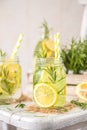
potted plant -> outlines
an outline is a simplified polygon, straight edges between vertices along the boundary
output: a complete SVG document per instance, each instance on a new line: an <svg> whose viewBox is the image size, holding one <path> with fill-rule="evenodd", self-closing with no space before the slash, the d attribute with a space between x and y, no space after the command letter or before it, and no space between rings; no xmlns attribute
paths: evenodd
<svg viewBox="0 0 87 130"><path fill-rule="evenodd" d="M78 42L76 40L72 39L71 43L68 49L67 45L66 47L62 49L61 54L61 56L63 60L63 62L66 68L67 73L71 71L73 71L74 74L79 74L83 71L87 69L87 50L86 52L87 44L87 40L86 40L83 42L82 43L80 39Z"/></svg>

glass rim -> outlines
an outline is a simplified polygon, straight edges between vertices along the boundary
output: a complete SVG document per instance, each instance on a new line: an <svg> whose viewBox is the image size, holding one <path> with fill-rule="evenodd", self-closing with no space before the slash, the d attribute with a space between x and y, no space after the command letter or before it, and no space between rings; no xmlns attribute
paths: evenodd
<svg viewBox="0 0 87 130"><path fill-rule="evenodd" d="M35 62L34 60L35 64L40 64L42 67L45 63L49 64L53 64L58 65L59 64L60 65L64 65L61 58L59 59L55 59L55 57L52 57L48 58L36 58Z"/></svg>
<svg viewBox="0 0 87 130"><path fill-rule="evenodd" d="M57 59L54 57L50 57L48 58L37 58L34 60L39 61L52 61L50 60L61 62L63 60L61 58Z"/></svg>
<svg viewBox="0 0 87 130"><path fill-rule="evenodd" d="M55 58L55 57L43 57L39 58L35 58L38 59L51 59L60 60Z"/></svg>
<svg viewBox="0 0 87 130"><path fill-rule="evenodd" d="M16 62L17 61L18 62L19 61L19 57L17 56L13 57L15 58L10 58L7 54L6 56L2 56L0 57L0 61L4 61L11 62Z"/></svg>

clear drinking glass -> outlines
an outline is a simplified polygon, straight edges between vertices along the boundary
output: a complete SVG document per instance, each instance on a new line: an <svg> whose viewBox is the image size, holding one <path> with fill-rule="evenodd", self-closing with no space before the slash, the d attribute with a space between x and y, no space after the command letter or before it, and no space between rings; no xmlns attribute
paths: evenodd
<svg viewBox="0 0 87 130"><path fill-rule="evenodd" d="M37 87L44 84L46 85L46 83L48 87L51 86L56 90L57 94L57 98L56 102L52 105L52 107L63 106L65 105L66 101L66 74L64 66L60 60L56 60L55 58L39 58L35 60L34 72L33 77L33 89L34 91L36 86ZM39 92L39 97L41 96ZM35 99L36 103L38 102Z"/></svg>
<svg viewBox="0 0 87 130"><path fill-rule="evenodd" d="M16 56L14 59L10 59L5 57L4 58L0 58L0 102L4 102L3 103L7 101L5 100L9 100L14 98L15 99L19 98L21 94L21 67L19 63L19 60Z"/></svg>

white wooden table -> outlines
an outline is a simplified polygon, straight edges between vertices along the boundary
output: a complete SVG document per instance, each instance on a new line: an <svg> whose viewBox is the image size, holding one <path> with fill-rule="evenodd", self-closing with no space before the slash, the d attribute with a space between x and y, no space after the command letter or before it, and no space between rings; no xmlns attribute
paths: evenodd
<svg viewBox="0 0 87 130"><path fill-rule="evenodd" d="M75 130L81 128L79 129L86 127L87 125L87 111L84 111L78 108L75 108L69 112L64 114L47 114L31 112L27 112L22 109L15 109L15 107L11 105L7 105L5 106L0 106L0 120L3 121L3 130L17 130L17 127L27 130L60 130L58 129L65 130Z"/></svg>
<svg viewBox="0 0 87 130"><path fill-rule="evenodd" d="M67 113L63 114L47 114L31 112L27 112L22 109L17 109L16 110L15 105L1 105L0 108L0 121L4 122L3 123L3 129L1 130L17 130L17 127L21 128L25 130L61 130L74 130L78 129L79 130L83 130L83 128L85 128L84 130L87 130L87 111L82 111L81 109L77 108L74 109ZM86 81L87 77L87 75L67 75L67 84L71 85L73 84L75 85L81 82L82 81ZM73 86L69 86L71 87L67 87L67 95L72 94L72 98L75 94L75 90ZM28 85L27 88L31 88L32 89L32 81L31 84ZM29 91L27 89L28 95L33 90ZM71 100L70 98L67 99ZM31 102L30 103L31 105Z"/></svg>

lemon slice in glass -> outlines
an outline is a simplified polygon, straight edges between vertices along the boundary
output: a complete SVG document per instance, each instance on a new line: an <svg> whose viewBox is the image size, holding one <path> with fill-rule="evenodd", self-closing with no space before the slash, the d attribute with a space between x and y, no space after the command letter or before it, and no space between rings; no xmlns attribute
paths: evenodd
<svg viewBox="0 0 87 130"><path fill-rule="evenodd" d="M80 83L80 84L76 86L76 93L79 98L84 101L87 101L87 82L84 82Z"/></svg>
<svg viewBox="0 0 87 130"><path fill-rule="evenodd" d="M34 89L34 97L35 101L37 104L38 105L41 107L46 108L50 107L54 105L57 99L57 93L55 89L56 88L53 88L50 84L40 83L36 85Z"/></svg>
<svg viewBox="0 0 87 130"><path fill-rule="evenodd" d="M49 39L47 40L48 39L44 40L44 42L46 46L49 50L54 51L54 41Z"/></svg>

